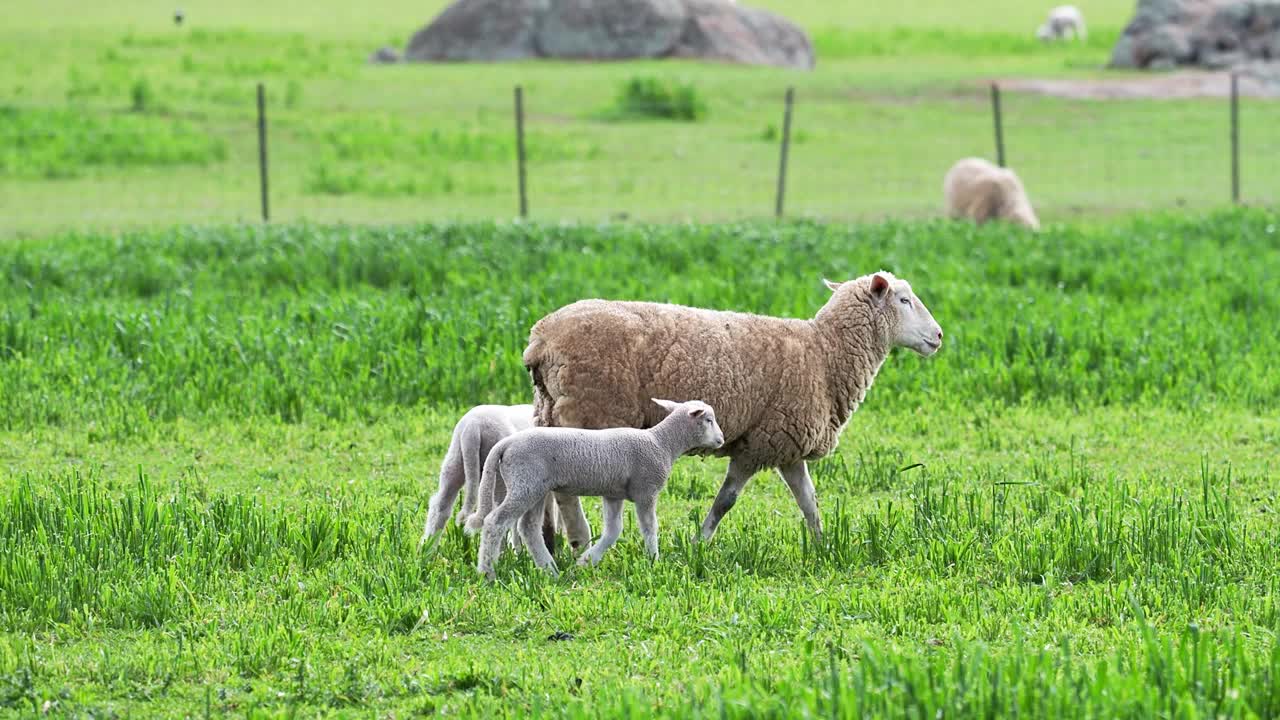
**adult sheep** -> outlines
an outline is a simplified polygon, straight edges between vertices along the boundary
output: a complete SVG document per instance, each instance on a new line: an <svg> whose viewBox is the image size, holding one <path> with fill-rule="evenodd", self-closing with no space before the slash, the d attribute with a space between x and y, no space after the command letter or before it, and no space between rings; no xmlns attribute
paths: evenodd
<svg viewBox="0 0 1280 720"><path fill-rule="evenodd" d="M970 157L961 160L954 164L944 177L943 188L947 215L952 218L967 218L980 224L992 220L1006 220L1034 230L1039 228L1039 222L1020 179L1012 170L1000 167L980 158Z"/></svg>
<svg viewBox="0 0 1280 720"><path fill-rule="evenodd" d="M711 454L731 457L725 479L702 525L702 539L709 540L749 479L761 469L776 468L788 485L810 529L820 537L821 523L807 462L831 453L848 419L859 406L891 349L903 345L923 356L933 355L941 346L943 331L907 282L882 271L842 283L825 282L833 295L812 319L786 319L665 304L592 299L575 302L545 316L534 325L523 358L534 385L536 425L586 428L651 427L662 419L661 409L651 402L652 397L700 398L715 408L726 442ZM562 516L575 517L571 503L560 505Z"/></svg>

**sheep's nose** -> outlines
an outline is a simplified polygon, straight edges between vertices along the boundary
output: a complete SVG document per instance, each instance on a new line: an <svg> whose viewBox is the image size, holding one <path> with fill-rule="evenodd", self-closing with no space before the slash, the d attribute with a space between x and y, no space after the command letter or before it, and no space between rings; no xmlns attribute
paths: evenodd
<svg viewBox="0 0 1280 720"><path fill-rule="evenodd" d="M939 328L938 331L937 335L937 339L940 340L943 338L944 334L941 328Z"/></svg>

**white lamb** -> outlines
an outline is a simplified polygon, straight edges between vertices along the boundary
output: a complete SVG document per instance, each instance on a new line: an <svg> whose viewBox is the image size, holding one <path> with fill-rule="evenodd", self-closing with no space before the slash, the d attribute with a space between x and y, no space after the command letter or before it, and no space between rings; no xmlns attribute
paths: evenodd
<svg viewBox="0 0 1280 720"><path fill-rule="evenodd" d="M477 567L480 573L492 580L503 538L515 523L537 566L555 575L555 564L541 537L542 502L552 491L574 496L599 496L603 498L603 531L600 539L579 557L578 565L595 564L617 540L622 528L623 500L631 500L635 505L636 518L649 556L658 556L656 498L665 485L676 459L696 448L718 449L725 439L710 405L699 401L681 403L654 399L668 414L650 429L617 428L597 430L540 426L514 435L497 444L484 464L479 511L468 520L468 527L475 531L478 517L484 520ZM501 479L508 492L500 504L492 508L492 489Z"/></svg>
<svg viewBox="0 0 1280 720"><path fill-rule="evenodd" d="M420 547L443 529L454 506L459 490L463 493L462 507L455 521L461 526L475 510L478 503L481 473L486 459L494 447L504 438L534 426L534 407L526 404L512 406L482 405L471 408L455 425L448 450L441 467L438 490L429 501L429 510ZM553 542L556 522L554 503L548 503L546 510L546 543ZM500 498L505 489L497 487L496 491Z"/></svg>
<svg viewBox="0 0 1280 720"><path fill-rule="evenodd" d="M1043 41L1064 39L1070 34L1074 39L1084 40L1088 37L1084 19L1080 10L1072 5L1064 5L1052 8L1045 23L1040 26L1036 34L1037 38Z"/></svg>

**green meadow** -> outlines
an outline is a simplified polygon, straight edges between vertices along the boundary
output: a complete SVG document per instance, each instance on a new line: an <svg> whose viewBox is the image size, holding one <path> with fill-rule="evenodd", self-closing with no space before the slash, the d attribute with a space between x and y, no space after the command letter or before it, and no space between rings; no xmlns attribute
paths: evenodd
<svg viewBox="0 0 1280 720"><path fill-rule="evenodd" d="M1005 147L1047 226L1041 233L941 221L941 175L960 156L994 154L989 82L1033 78L1089 83L1120 76L1101 69L1132 8L1128 3L1084 1L1089 42L1046 47L1033 39L1046 8L1008 0L839 4L817 0L759 2L807 27L819 54L813 72L674 62L369 66L365 58L381 45L399 47L445 3L184 3L185 25L174 27L171 4L10 0L0 38L0 718L182 717L1265 718L1280 716L1279 334L1280 218L1276 213L1280 104L1246 97L1240 107L1243 208L1231 209L1227 103L1223 99L1080 101L1005 91ZM832 455L811 465L827 533L814 542L782 481L756 476L711 543L695 541L728 461L683 458L660 499L661 559L649 562L632 520L600 566L580 570L561 546L558 579L539 572L523 553L506 553L491 585L475 573L477 542L454 527L425 549L417 544L453 424L470 405L529 401L521 354L536 319L577 298L639 299L808 318L828 297L821 278L845 279L883 268L908 279L946 331L945 348L930 360L896 350ZM272 223L259 221L255 90L267 91ZM517 213L513 86L525 93L530 220L512 222ZM772 221L785 90L796 91L785 222ZM585 500L598 531L599 501Z"/></svg>
<svg viewBox="0 0 1280 720"><path fill-rule="evenodd" d="M1 248L0 412L0 713L78 716L568 716L924 716L1269 717L1280 711L1276 456L1280 378L1271 368L1280 338L1257 327L1278 309L1279 217L1258 211L1062 227L1040 234L946 224L509 227L481 225L214 227L20 241ZM660 502L662 557L651 565L632 526L599 567L578 571L561 547L559 580L542 575L523 554L504 556L496 585L482 583L474 570L476 543L452 526L435 546L415 547L452 424L469 404L518 401L530 396L519 358L530 323L576 297L642 298L808 317L826 298L820 277L847 277L880 266L907 276L947 331L947 347L932 360L895 352L835 453L813 467L828 535L812 543L782 482L757 476L710 544L693 540L724 471L724 459L681 460Z"/></svg>

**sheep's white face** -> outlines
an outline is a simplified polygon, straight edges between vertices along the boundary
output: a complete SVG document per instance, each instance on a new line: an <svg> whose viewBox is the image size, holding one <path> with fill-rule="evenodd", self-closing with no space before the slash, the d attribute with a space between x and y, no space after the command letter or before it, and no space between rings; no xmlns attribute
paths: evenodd
<svg viewBox="0 0 1280 720"><path fill-rule="evenodd" d="M892 277L887 273L877 273L872 279L872 296L882 302L885 310L896 314L895 335L892 339L893 345L906 347L925 357L931 356L941 348L943 331L928 309L914 293L907 281Z"/></svg>
<svg viewBox="0 0 1280 720"><path fill-rule="evenodd" d="M656 398L652 400L669 411L685 413L697 431L697 443L694 447L713 449L719 449L724 443L724 435L716 420L714 410L709 404L697 400L680 403Z"/></svg>

